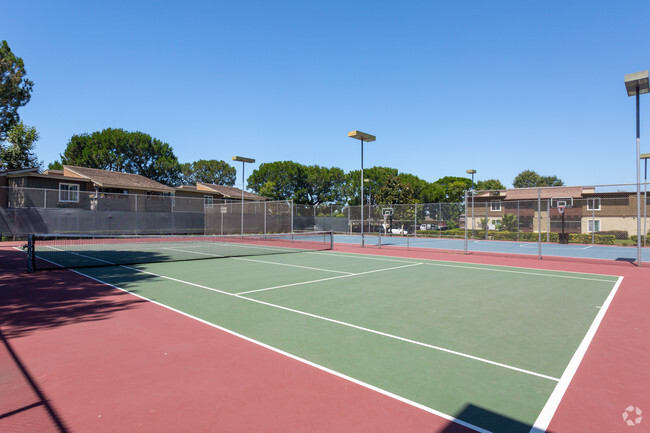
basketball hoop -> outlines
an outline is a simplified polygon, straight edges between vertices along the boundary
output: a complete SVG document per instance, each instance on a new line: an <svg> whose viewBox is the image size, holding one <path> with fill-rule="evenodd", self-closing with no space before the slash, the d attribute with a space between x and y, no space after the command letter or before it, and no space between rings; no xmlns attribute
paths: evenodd
<svg viewBox="0 0 650 433"><path fill-rule="evenodd" d="M567 206L557 206L558 212L559 210L560 215L563 215L565 210L565 207Z"/></svg>

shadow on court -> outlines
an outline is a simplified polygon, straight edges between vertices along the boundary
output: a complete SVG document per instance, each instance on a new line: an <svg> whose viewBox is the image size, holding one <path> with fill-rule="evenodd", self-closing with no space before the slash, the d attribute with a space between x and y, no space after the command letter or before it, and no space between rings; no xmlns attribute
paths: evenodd
<svg viewBox="0 0 650 433"><path fill-rule="evenodd" d="M468 403L459 413L455 414L455 418L495 433L542 433L542 430L530 430L533 428L530 424L521 422L498 413ZM473 430L466 428L455 422L450 422L443 430L438 430L434 433L465 433ZM554 433L548 430L547 433Z"/></svg>
<svg viewBox="0 0 650 433"><path fill-rule="evenodd" d="M16 250L0 248L0 325L8 339L27 335L36 330L57 327L72 323L107 319L116 311L133 308L139 303L145 302L122 293L109 286L98 283L69 271L62 270L37 272L30 274L25 273L26 265L26 258L24 254Z"/></svg>
<svg viewBox="0 0 650 433"><path fill-rule="evenodd" d="M0 329L0 367L2 383L0 387L0 431L8 433L26 433L30 432L53 433L68 433L69 431L26 368Z"/></svg>

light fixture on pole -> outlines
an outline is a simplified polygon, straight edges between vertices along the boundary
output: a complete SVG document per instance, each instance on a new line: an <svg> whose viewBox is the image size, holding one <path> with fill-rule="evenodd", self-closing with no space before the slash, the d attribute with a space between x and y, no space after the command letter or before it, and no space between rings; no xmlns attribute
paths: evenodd
<svg viewBox="0 0 650 433"><path fill-rule="evenodd" d="M241 236L244 232L244 194L245 184L244 186L245 178L245 163L255 163L255 159L238 156L233 156L231 160L242 162L242 183L241 206Z"/></svg>
<svg viewBox="0 0 650 433"><path fill-rule="evenodd" d="M643 159L645 164L644 177L644 198L643 202L644 210L644 224L643 235L644 241L643 245L646 246L647 244L647 186L647 162L650 157L650 153L640 154L640 159Z"/></svg>
<svg viewBox="0 0 650 433"><path fill-rule="evenodd" d="M472 178L472 184L471 188L472 192L472 209L471 213L472 223L472 239L474 236L475 223L474 218L474 189L475 191L474 184L474 175L477 171L474 169L465 170L467 174L471 174Z"/></svg>
<svg viewBox="0 0 650 433"><path fill-rule="evenodd" d="M364 220L363 207L364 176L363 169L363 146L364 142L372 142L376 140L376 137L372 135L355 130L349 132L348 135L351 138L357 139L361 141L361 175L360 179L361 187L360 195L361 201L361 246L364 247L364 243L363 220Z"/></svg>
<svg viewBox="0 0 650 433"><path fill-rule="evenodd" d="M637 203L637 265L641 266L641 232L640 209L640 105L639 98L640 94L645 94L649 92L649 77L648 70L625 75L624 79L628 96L636 96L636 166L637 188L637 195L636 199Z"/></svg>

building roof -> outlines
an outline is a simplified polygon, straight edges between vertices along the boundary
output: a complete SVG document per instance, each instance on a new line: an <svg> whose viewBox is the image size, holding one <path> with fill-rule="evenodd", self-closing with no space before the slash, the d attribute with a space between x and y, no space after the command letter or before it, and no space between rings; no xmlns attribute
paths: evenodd
<svg viewBox="0 0 650 433"><path fill-rule="evenodd" d="M0 171L0 176L4 176L15 175L25 174L38 173L38 168L28 168L24 169L14 169L2 171Z"/></svg>
<svg viewBox="0 0 650 433"><path fill-rule="evenodd" d="M103 188L113 188L134 189L161 192L173 192L175 189L140 175L105 170L64 165L64 175L67 177L74 177L87 179L96 185Z"/></svg>
<svg viewBox="0 0 650 433"><path fill-rule="evenodd" d="M225 198L230 199L237 199L241 200L242 196L242 190L238 188L228 186L220 185L209 184L197 182L197 191L213 192L221 195ZM248 192L244 191L243 195L245 200L254 201L261 201L266 200L266 198L253 193Z"/></svg>
<svg viewBox="0 0 650 433"><path fill-rule="evenodd" d="M538 191L541 191L541 199L562 198L581 198L584 193L592 192L592 189L585 189L582 187L548 187L544 188L517 188L493 191L483 191L478 193L474 198L486 198L506 200L536 200L538 197Z"/></svg>

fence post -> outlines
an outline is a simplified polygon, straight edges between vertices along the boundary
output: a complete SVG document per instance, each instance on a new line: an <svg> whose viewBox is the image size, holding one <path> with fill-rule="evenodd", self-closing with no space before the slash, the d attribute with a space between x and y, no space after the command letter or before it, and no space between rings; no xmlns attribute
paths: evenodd
<svg viewBox="0 0 650 433"><path fill-rule="evenodd" d="M592 246L595 242L595 199L591 199L593 200L592 203Z"/></svg>
<svg viewBox="0 0 650 433"><path fill-rule="evenodd" d="M520 202L518 199L517 204L517 240L519 243L520 239Z"/></svg>
<svg viewBox="0 0 650 433"><path fill-rule="evenodd" d="M485 239L487 242L488 235L490 228L490 216L488 208L489 205L490 207L490 203L485 202Z"/></svg>
<svg viewBox="0 0 650 433"><path fill-rule="evenodd" d="M464 207L465 205L464 213L465 219L464 223L465 227L464 246L464 254L468 255L468 228L467 213L468 205L467 207L468 201L468 195L466 190L464 193Z"/></svg>
<svg viewBox="0 0 650 433"><path fill-rule="evenodd" d="M414 236L417 236L417 204L418 203L414 204L415 211L414 222Z"/></svg>
<svg viewBox="0 0 650 433"><path fill-rule="evenodd" d="M542 219L541 214L542 216L541 209L541 189L538 189L538 256L541 261L542 257L542 236L541 227ZM550 223L550 211L549 213L549 225Z"/></svg>

